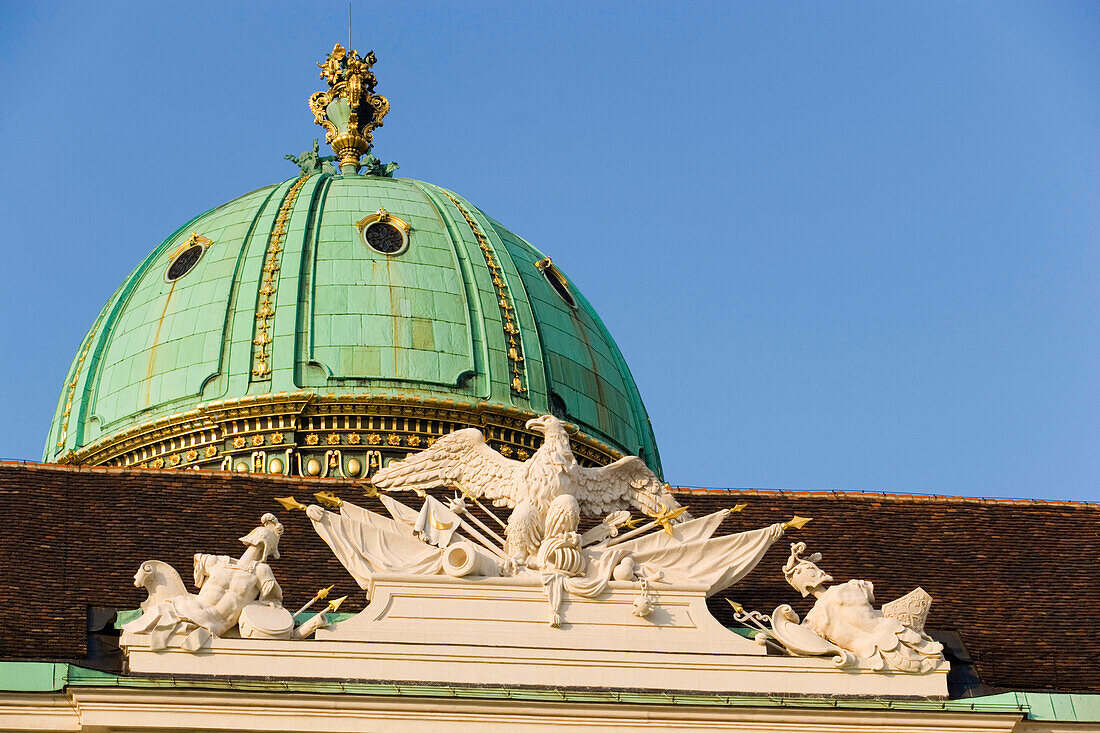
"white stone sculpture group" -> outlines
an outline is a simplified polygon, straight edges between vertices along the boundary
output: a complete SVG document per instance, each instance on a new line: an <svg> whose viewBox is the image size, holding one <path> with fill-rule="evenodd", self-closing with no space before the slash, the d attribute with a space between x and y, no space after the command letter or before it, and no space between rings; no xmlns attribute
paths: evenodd
<svg viewBox="0 0 1100 733"><path fill-rule="evenodd" d="M730 586L751 571L785 528L780 522L764 528L716 538L712 536L729 509L692 520L660 480L638 457L628 456L602 468L581 467L573 456L565 426L555 417L547 415L530 420L526 426L544 434L544 444L525 462L510 460L488 446L480 430L463 429L443 437L426 450L379 470L372 479L375 489L385 492L415 491L426 498L420 513L385 494L379 494L390 518L342 501L337 514L314 505L306 510L317 531L364 590L375 573L447 574L458 577L494 576L540 578L549 602L548 622L554 627L562 624L561 606L566 593L592 599L604 593L613 579L638 583L634 615L647 616L656 605L648 588L658 582L705 586L708 596ZM454 487L463 491L446 505L425 493L427 488ZM629 509L640 509L651 520L630 531L619 533L630 519ZM465 500L475 503L505 533L503 537L472 512ZM582 534L577 533L581 516L603 517L599 525ZM513 509L506 522L499 519L480 499ZM470 539L460 539L455 530L462 530Z"/></svg>
<svg viewBox="0 0 1100 733"><path fill-rule="evenodd" d="M784 576L789 584L804 596L812 595L817 600L802 622L789 604L781 605L772 613L770 635L793 654L803 656L831 655L837 667L865 666L875 670L920 673L932 671L943 662L942 645L925 634L922 629L933 599L920 587L879 610L872 607L875 601L873 585L870 581L853 579L841 584L825 586L834 579L815 564L822 558L819 552L803 557L807 545L800 542L791 544L791 554L783 568Z"/></svg>
<svg viewBox="0 0 1100 733"><path fill-rule="evenodd" d="M575 460L564 425L553 416L531 419L526 426L544 434L544 444L525 462L510 460L488 446L480 430L464 429L442 437L429 448L379 470L373 478L373 489L390 516L343 501L325 492L316 495L336 512L316 504L305 507L291 497L279 500L285 507L304 509L317 532L356 581L369 593L375 576L394 578L449 576L476 583L490 577L486 589L540 584L548 601L550 626L563 627L563 600L570 594L599 601L615 581L636 593L631 613L645 619L660 605L660 588L691 588L710 596L732 585L749 573L787 528L803 526L805 518L720 537L712 536L731 509L692 519L653 472L637 457L625 457L603 468L584 468ZM124 627L129 632L149 635L151 650L175 647L195 652L215 637L238 634L244 638L303 639L327 623L323 612L295 628L295 616L281 606L282 592L266 560L277 557L282 525L268 513L258 527L240 540L248 547L240 559L196 553L194 567L197 594L189 594L173 568L156 560L143 563L134 583L149 590L141 617ZM817 601L802 623L789 605L779 606L770 618L738 608L738 620L750 619L761 632L757 639L798 656L830 655L838 668L856 665L874 670L919 673L935 670L943 660L942 647L922 632L931 599L920 589L876 611L872 583L858 579L827 587L832 578L815 564L821 555L803 556L805 544L795 543L782 573L794 588ZM414 491L424 499L419 511L384 492ZM461 491L445 504L425 491L447 486ZM512 509L507 521L500 520L481 500ZM581 515L602 519L591 530L579 533ZM650 520L634 528L631 509L641 510Z"/></svg>
<svg viewBox="0 0 1100 733"><path fill-rule="evenodd" d="M141 605L142 615L124 626L127 632L149 634L151 649L157 650L175 647L194 652L208 645L212 638L237 633L242 637L277 639L306 638L327 622L324 613L317 614L301 626L295 627L295 616L282 606L282 590L266 560L279 558L278 545L284 528L271 513L261 516L260 525L239 540L247 546L240 558L202 553L195 553L193 567L197 594L189 593L178 573L169 564L154 560L143 562L134 578L135 586L148 590L148 597Z"/></svg>

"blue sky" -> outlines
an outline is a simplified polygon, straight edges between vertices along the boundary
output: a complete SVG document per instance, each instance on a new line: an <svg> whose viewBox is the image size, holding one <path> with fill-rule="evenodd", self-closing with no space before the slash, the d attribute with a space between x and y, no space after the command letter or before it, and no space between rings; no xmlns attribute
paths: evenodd
<svg viewBox="0 0 1100 733"><path fill-rule="evenodd" d="M453 188L550 255L598 308L632 367L653 421L669 481L683 485L859 490L1100 500L1100 292L1100 6L1088 3L424 3L355 3L352 45L377 51L379 88L393 106L374 152L401 164L400 174ZM38 459L67 366L100 306L147 252L195 213L295 173L282 155L303 150L320 134L304 102L321 84L314 65L347 31L347 3L7 3L0 4L0 130L7 176L0 202L7 265L0 275L0 312L4 312L0 457Z"/></svg>

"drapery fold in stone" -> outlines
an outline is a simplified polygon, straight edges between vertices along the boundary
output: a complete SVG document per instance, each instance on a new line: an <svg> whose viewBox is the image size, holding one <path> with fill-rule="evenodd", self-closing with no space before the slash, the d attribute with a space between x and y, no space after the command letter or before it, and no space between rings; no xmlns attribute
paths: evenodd
<svg viewBox="0 0 1100 733"><path fill-rule="evenodd" d="M632 555L637 565L656 580L706 586L708 597L735 583L753 570L773 543L783 534L783 527L779 522L763 528L715 538L709 538L726 512L718 512L674 527L672 535L662 532L656 532L615 545L611 550L626 550ZM599 549L591 548L594 559L599 563Z"/></svg>
<svg viewBox="0 0 1100 733"><path fill-rule="evenodd" d="M441 550L417 539L409 527L385 516L344 501L338 514L311 505L309 515L316 531L362 588L368 589L373 573L438 574L442 569Z"/></svg>

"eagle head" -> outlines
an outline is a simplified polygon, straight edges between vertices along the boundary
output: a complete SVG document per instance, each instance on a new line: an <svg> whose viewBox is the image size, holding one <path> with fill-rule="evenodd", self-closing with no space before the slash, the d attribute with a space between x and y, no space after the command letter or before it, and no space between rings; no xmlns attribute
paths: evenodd
<svg viewBox="0 0 1100 733"><path fill-rule="evenodd" d="M562 422L557 418L551 415L543 415L527 421L526 428L530 430L536 430L545 436L551 432L565 432Z"/></svg>

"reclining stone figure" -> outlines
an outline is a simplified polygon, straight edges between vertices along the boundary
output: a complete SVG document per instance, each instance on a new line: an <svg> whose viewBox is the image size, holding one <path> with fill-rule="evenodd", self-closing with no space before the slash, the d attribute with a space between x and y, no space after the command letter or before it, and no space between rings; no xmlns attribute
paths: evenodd
<svg viewBox="0 0 1100 733"><path fill-rule="evenodd" d="M193 653L208 645L212 638L225 636L239 627L241 635L252 638L286 638L307 636L325 621L322 613L296 630L293 617L282 605L282 590L266 560L279 558L278 545L284 529L272 513L261 516L260 525L239 540L247 547L240 557L199 553L194 554L193 572L198 594L189 593L178 573L168 564L156 560L143 562L135 576L134 585L146 589L150 596L141 604L142 615L123 627L127 633L149 633L151 649L159 651L173 646Z"/></svg>
<svg viewBox="0 0 1100 733"><path fill-rule="evenodd" d="M791 544L791 554L782 570L788 583L805 597L812 594L817 600L800 625L798 616L789 605L779 606L771 616L771 635L793 654L800 656L832 655L834 663L841 667L860 665L879 671L922 673L934 670L943 662L942 645L923 633L923 623L932 599L919 587L901 600L905 613L897 612L898 602L887 604L883 610L874 609L874 586L870 581L853 579L841 584L825 586L834 579L815 564L822 558L819 552L803 557L806 547L805 542Z"/></svg>

